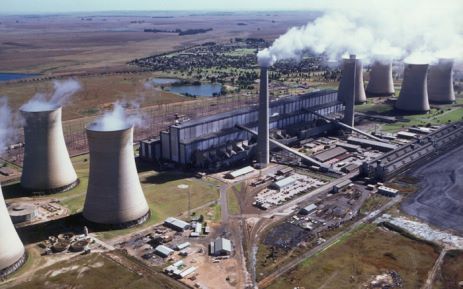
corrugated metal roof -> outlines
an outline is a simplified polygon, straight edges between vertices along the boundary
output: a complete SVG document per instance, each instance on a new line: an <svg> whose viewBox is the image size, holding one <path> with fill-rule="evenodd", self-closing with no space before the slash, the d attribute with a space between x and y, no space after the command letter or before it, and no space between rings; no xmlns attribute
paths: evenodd
<svg viewBox="0 0 463 289"><path fill-rule="evenodd" d="M274 183L274 185L280 189L292 184L296 181L292 176L285 178Z"/></svg>
<svg viewBox="0 0 463 289"><path fill-rule="evenodd" d="M170 255L175 251L173 250L172 249L168 247L163 245L160 245L155 248L155 252L160 253L161 255L168 256Z"/></svg>
<svg viewBox="0 0 463 289"><path fill-rule="evenodd" d="M337 147L330 149L315 155L314 154L314 158L321 162L325 162L338 156L343 154L347 152L347 150L341 147Z"/></svg>
<svg viewBox="0 0 463 289"><path fill-rule="evenodd" d="M255 169L250 166L247 166L245 167L235 171L230 172L230 176L232 176L234 178L250 173L254 171Z"/></svg>
<svg viewBox="0 0 463 289"><path fill-rule="evenodd" d="M227 239L223 238L219 238L214 241L214 251L217 252L224 251L231 252L232 250L232 248L231 241Z"/></svg>

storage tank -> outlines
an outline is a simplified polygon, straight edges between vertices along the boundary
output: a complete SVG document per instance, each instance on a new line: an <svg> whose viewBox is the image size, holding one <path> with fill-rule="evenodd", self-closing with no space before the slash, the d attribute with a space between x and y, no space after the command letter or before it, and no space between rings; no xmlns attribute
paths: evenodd
<svg viewBox="0 0 463 289"><path fill-rule="evenodd" d="M347 98L354 93L355 104L365 103L367 99L366 98L365 90L363 82L363 66L361 60L354 55L350 55L348 59L344 59L343 64L341 75L341 78L338 90L338 95L339 99L343 101Z"/></svg>
<svg viewBox="0 0 463 289"><path fill-rule="evenodd" d="M17 233L9 215L5 202L2 191L0 186L0 279L3 278L19 269L26 261L26 252L24 247Z"/></svg>
<svg viewBox="0 0 463 289"><path fill-rule="evenodd" d="M392 73L392 61L385 59L380 59L374 61L372 65L369 77L369 81L366 90L367 95L372 96L389 96L394 94L395 92Z"/></svg>
<svg viewBox="0 0 463 289"><path fill-rule="evenodd" d="M259 98L258 135L257 140L258 144L257 149L257 161L260 167L265 168L269 163L269 103L268 80L268 67L261 64L260 73L260 89Z"/></svg>
<svg viewBox="0 0 463 289"><path fill-rule="evenodd" d="M90 163L89 180L87 193L83 211L84 218L92 223L98 224L110 228L125 228L140 224L149 219L150 211L140 183L135 162L133 147L133 126L130 125L122 129L116 130L99 130L97 123L92 123L86 128L90 154Z"/></svg>
<svg viewBox="0 0 463 289"><path fill-rule="evenodd" d="M453 59L439 59L438 63L431 65L429 69L428 78L428 95L430 103L443 104L455 103L455 95L453 81L453 67L454 63Z"/></svg>
<svg viewBox="0 0 463 289"><path fill-rule="evenodd" d="M61 119L62 115L62 107L56 107L52 109L44 111L30 111L22 109L21 112L25 121L24 130L25 145L23 167L21 179L21 185L24 189L35 192L48 193L55 193L69 190L76 186L79 182L71 161L69 155L64 138Z"/></svg>
<svg viewBox="0 0 463 289"><path fill-rule="evenodd" d="M428 98L427 81L428 68L429 64L405 64L403 81L400 93L398 98L395 104L395 108L399 110L416 113L423 113L429 111L430 109Z"/></svg>

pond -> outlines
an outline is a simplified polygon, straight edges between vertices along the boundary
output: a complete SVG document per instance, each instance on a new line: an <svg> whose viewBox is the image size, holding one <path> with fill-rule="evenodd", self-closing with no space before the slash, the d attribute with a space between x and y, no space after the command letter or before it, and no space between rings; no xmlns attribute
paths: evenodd
<svg viewBox="0 0 463 289"><path fill-rule="evenodd" d="M169 91L174 93L181 94L189 96L208 97L210 97L220 95L222 88L222 84L216 83L207 83L209 84L193 85L185 85L173 86L169 88Z"/></svg>
<svg viewBox="0 0 463 289"><path fill-rule="evenodd" d="M14 73L0 73L0 82L3 81L5 81L14 80L27 78L36 76L39 74L32 74Z"/></svg>

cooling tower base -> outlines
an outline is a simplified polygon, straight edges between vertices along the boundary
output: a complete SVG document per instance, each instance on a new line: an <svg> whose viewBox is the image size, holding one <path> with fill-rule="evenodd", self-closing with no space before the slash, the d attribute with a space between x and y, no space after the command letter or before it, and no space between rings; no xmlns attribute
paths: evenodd
<svg viewBox="0 0 463 289"><path fill-rule="evenodd" d="M149 210L146 214L139 218L135 220L117 224L103 224L94 222L89 220L84 217L85 222L88 223L89 227L90 227L97 230L117 230L129 228L140 225L144 223L150 218L151 214Z"/></svg>
<svg viewBox="0 0 463 289"><path fill-rule="evenodd" d="M55 194L65 192L71 190L80 184L80 180L78 178L77 180L65 186L60 187L56 188L43 190L44 189L36 189L24 187L22 188L27 191L32 192L35 194L46 194L44 195Z"/></svg>
<svg viewBox="0 0 463 289"><path fill-rule="evenodd" d="M454 101L441 101L430 100L428 101L432 104L440 105L449 104L453 104L456 102Z"/></svg>
<svg viewBox="0 0 463 289"><path fill-rule="evenodd" d="M24 265L27 260L27 252L25 252L21 258L16 262L10 266L1 270L0 271L0 279L6 278L9 274L10 275L18 270Z"/></svg>
<svg viewBox="0 0 463 289"><path fill-rule="evenodd" d="M379 97L386 96L388 97L394 95L394 93L388 92L380 92L382 93L374 92L370 92L366 91L367 96L374 97Z"/></svg>
<svg viewBox="0 0 463 289"><path fill-rule="evenodd" d="M425 114L429 112L429 110L418 111L416 110L408 110L400 109L396 107L394 107L394 110L402 115L406 115L421 114Z"/></svg>

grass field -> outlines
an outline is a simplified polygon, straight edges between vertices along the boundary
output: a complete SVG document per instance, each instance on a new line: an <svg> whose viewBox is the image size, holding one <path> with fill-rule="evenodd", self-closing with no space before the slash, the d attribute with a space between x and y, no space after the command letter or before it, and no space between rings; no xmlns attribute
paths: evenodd
<svg viewBox="0 0 463 289"><path fill-rule="evenodd" d="M149 289L170 289L181 288L172 283L168 284L164 278L161 280L149 275L140 275L99 254L85 255L87 256L77 257L63 261L35 272L30 280L16 286L3 288L20 289L64 289L79 288L132 289L144 288ZM4 287L0 284L0 288Z"/></svg>
<svg viewBox="0 0 463 289"><path fill-rule="evenodd" d="M242 182L238 184L233 186L234 187L229 188L227 192L228 204L228 209L230 214L239 214L240 212L240 208L237 196L235 192L235 190L237 191L241 191Z"/></svg>
<svg viewBox="0 0 463 289"><path fill-rule="evenodd" d="M140 227L147 227L160 222L169 216L178 216L184 212L188 211L188 190L177 188L181 184L188 184L191 195L191 209L196 208L218 199L219 195L218 188L219 183L210 179L200 180L192 177L191 175L180 172L158 172L149 170L138 174L142 187L151 210L151 216L149 220ZM72 162L80 180L80 185L70 191L53 195L53 198L60 200L61 204L68 208L71 214L79 213L83 208L88 182L88 173L89 167L88 154L72 158ZM98 233L101 238L108 239L123 234L129 233L140 228L139 227L129 229L108 231ZM14 193L21 194L21 190L18 183L4 187L5 195L9 198L14 197Z"/></svg>
<svg viewBox="0 0 463 289"><path fill-rule="evenodd" d="M314 257L306 260L292 271L281 277L268 288L276 289L300 287L311 288L337 289L360 288L378 274L393 270L397 272L403 280L404 288L421 288L427 277L427 273L432 267L439 254L438 250L431 245L411 240L397 233L384 230L373 225L367 225L354 233L342 239L333 246Z"/></svg>
<svg viewBox="0 0 463 289"><path fill-rule="evenodd" d="M77 77L81 84L81 90L74 95L69 103L63 108L63 120L70 120L99 114L103 110L108 109L112 103L118 100L137 101L143 107L161 104L165 104L189 100L190 98L153 88L149 89L145 89L144 85L146 81L155 76L155 74L146 72L146 73L94 76ZM38 92L52 92L52 81L40 81L39 82L0 84L0 96L7 96L11 107L16 110Z"/></svg>
<svg viewBox="0 0 463 289"><path fill-rule="evenodd" d="M436 278L432 288L436 289L459 288L459 282L463 282L463 251L452 250L448 251L444 258L441 268L436 277Z"/></svg>

